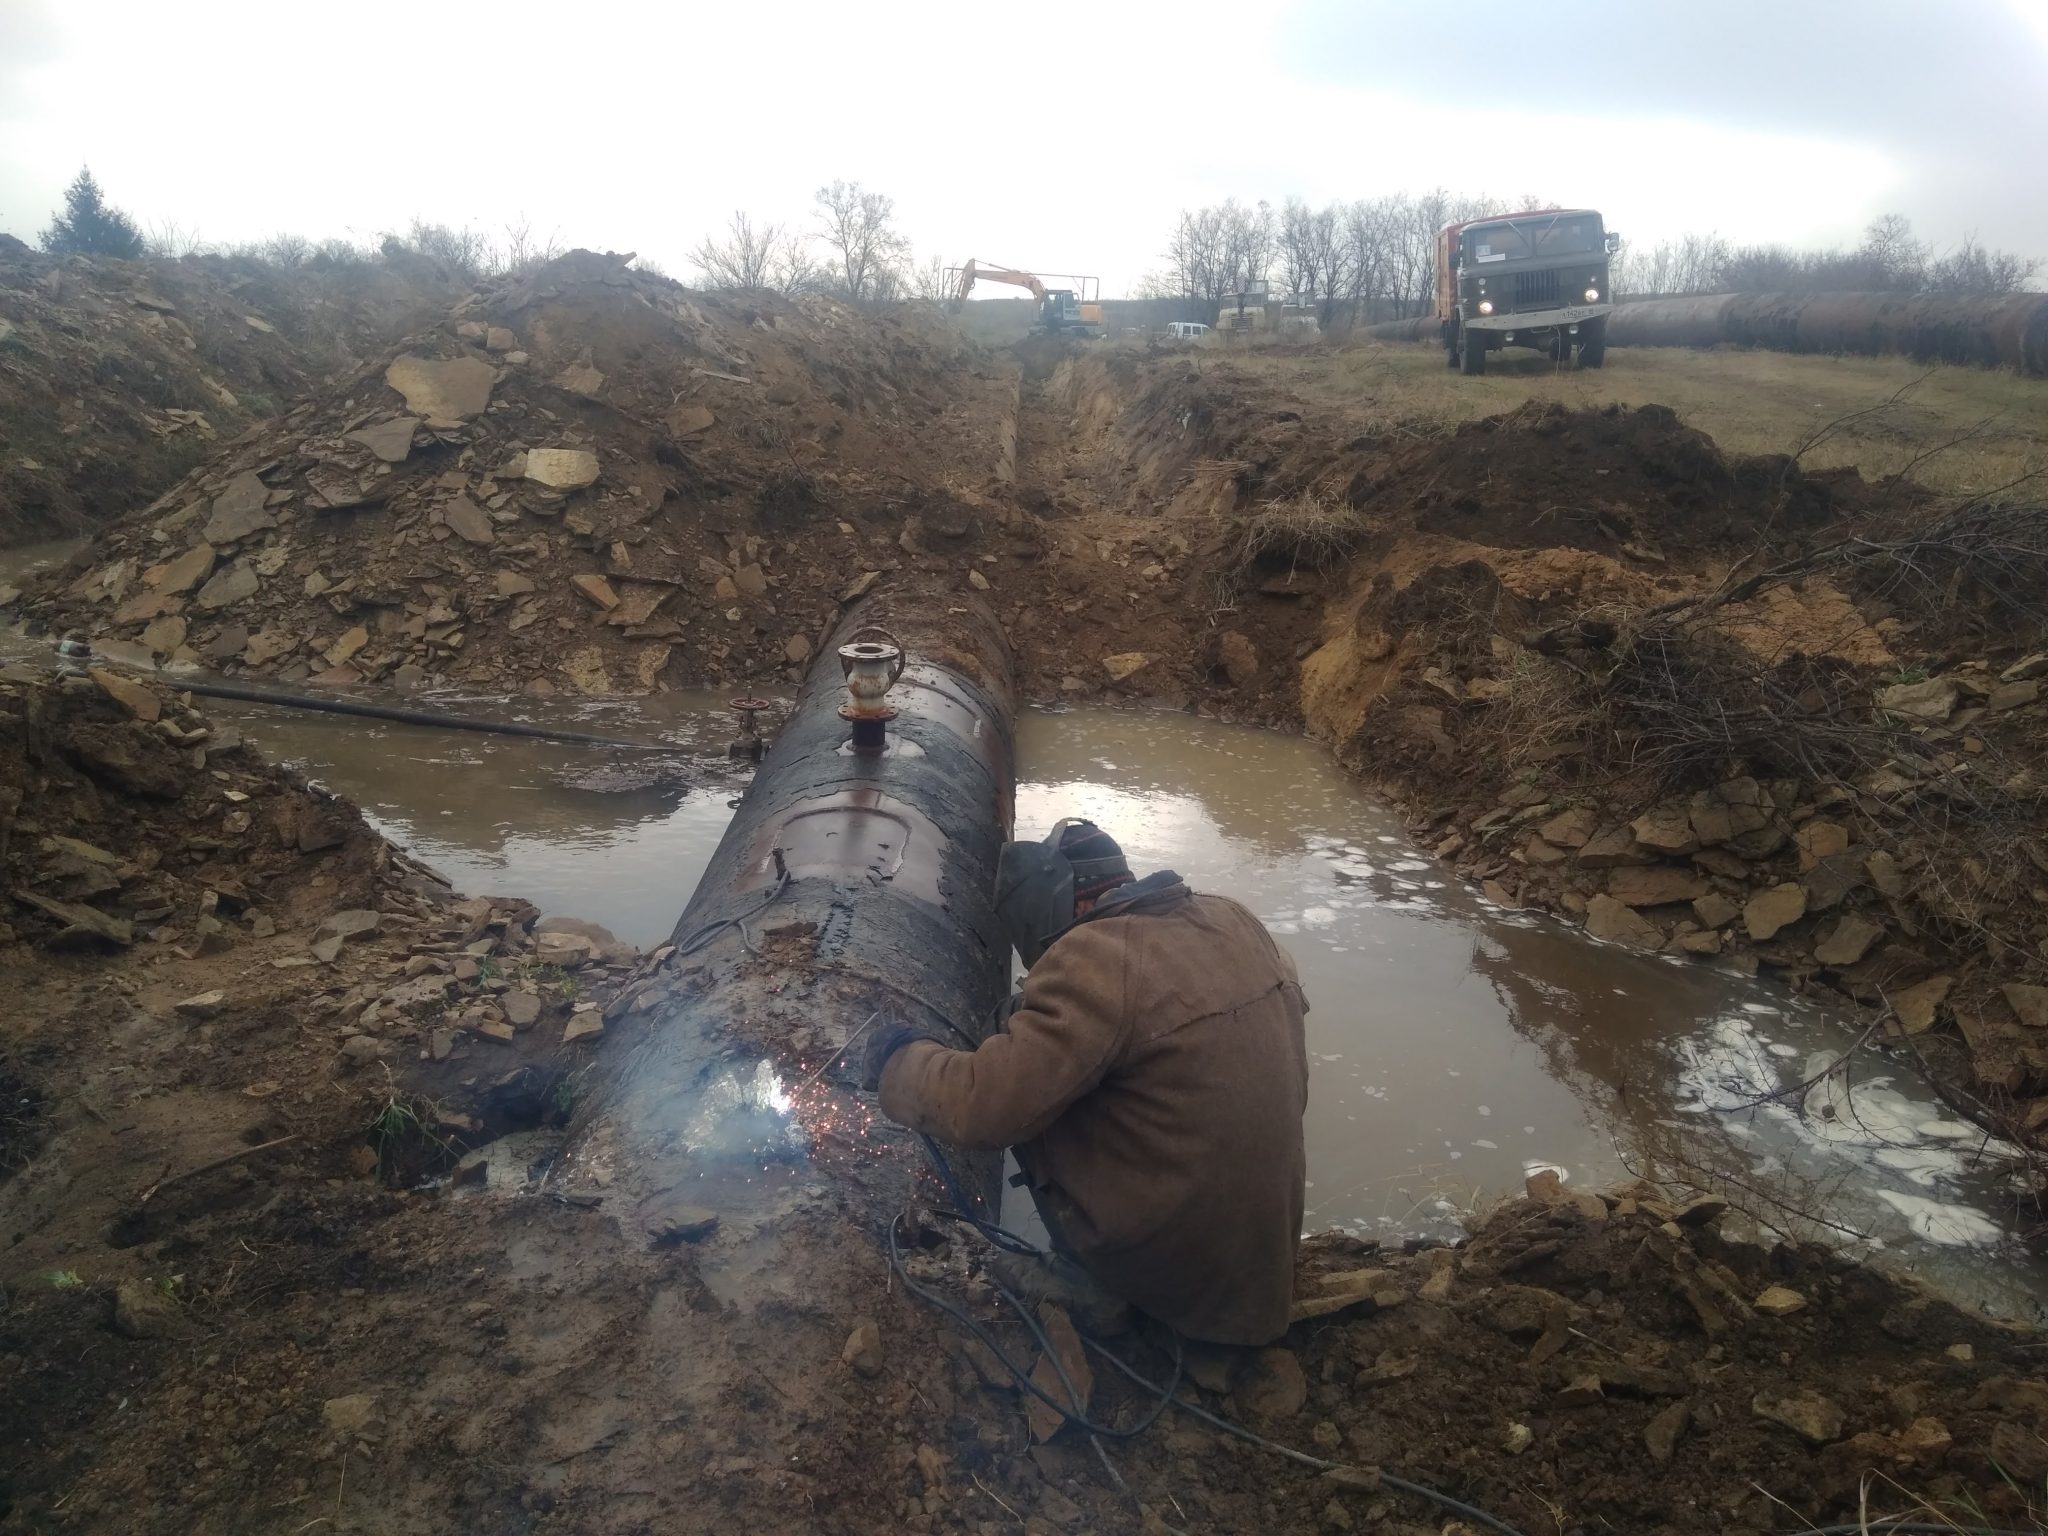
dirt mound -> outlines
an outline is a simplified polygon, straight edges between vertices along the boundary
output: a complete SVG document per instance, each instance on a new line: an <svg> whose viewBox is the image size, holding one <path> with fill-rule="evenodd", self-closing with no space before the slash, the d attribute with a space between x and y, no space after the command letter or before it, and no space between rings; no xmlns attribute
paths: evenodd
<svg viewBox="0 0 2048 1536"><path fill-rule="evenodd" d="M388 265L289 269L221 257L128 261L80 258L58 261L12 246L0 252L0 521L0 543L16 543L89 531L136 510L219 446L453 301L462 287L428 269L402 272Z"/></svg>
<svg viewBox="0 0 2048 1536"><path fill-rule="evenodd" d="M841 592L899 569L960 577L1001 536L1002 518L981 495L998 462L998 419L1015 386L977 360L955 333L912 312L866 315L829 300L692 294L608 257L579 251L458 307L441 326L378 358L209 464L99 541L65 585L31 605L40 623L133 643L155 656L326 684L451 682L528 691L643 692L682 682L794 674L836 614Z"/></svg>
<svg viewBox="0 0 2048 1536"><path fill-rule="evenodd" d="M1507 548L1571 548L1655 559L1785 538L1839 513L1836 480L1800 476L1783 460L1728 463L1706 434L1684 426L1669 408L1654 405L1573 410L1556 403L1531 402L1508 413L1461 424L1446 437L1397 452L1383 470L1353 481L1347 492L1353 505L1369 513L1411 516L1415 529ZM1838 478L1842 490L1861 486L1852 475Z"/></svg>

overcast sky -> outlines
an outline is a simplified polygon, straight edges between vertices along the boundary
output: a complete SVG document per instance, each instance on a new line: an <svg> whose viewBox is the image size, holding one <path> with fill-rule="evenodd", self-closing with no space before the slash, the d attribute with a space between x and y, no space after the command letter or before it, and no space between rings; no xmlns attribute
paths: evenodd
<svg viewBox="0 0 2048 1536"><path fill-rule="evenodd" d="M1616 6L1501 0L1301 0L1265 5L1190 0L1015 7L978 3L705 5L695 0L458 4L429 0L184 0L0 0L0 228L32 241L81 162L146 228L168 219L221 243L288 231L368 237L421 216L494 230L519 216L573 244L639 252L686 278L689 248L733 209L804 223L818 184L842 176L891 194L918 253L1100 275L1113 296L1155 267L1177 210L1228 197L1325 200L1436 186L1602 208L1612 226L1645 245L1695 229L1746 241L1851 242L1872 215L1901 210L1939 247L1974 231L1990 244L2048 257L2048 0L1650 0Z"/></svg>

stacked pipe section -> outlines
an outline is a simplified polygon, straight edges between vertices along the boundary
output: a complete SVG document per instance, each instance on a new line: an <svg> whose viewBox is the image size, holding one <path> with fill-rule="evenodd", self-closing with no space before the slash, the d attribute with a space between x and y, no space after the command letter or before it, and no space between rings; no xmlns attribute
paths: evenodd
<svg viewBox="0 0 2048 1536"><path fill-rule="evenodd" d="M1625 300L1609 315L1606 336L1608 346L1706 347L1732 345L1798 353L1900 355L1922 362L2010 368L2027 375L2048 376L2048 294L1994 296L1867 293L1817 293L1813 294L1723 294ZM1400 342L1441 341L1441 323L1433 315L1369 325L1364 333L1375 340Z"/></svg>

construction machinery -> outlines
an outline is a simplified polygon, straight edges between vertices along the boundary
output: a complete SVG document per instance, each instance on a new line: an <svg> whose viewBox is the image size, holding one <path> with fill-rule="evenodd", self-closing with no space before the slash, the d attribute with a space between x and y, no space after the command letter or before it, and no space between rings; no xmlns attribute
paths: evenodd
<svg viewBox="0 0 2048 1536"><path fill-rule="evenodd" d="M1035 329L1039 334L1093 337L1102 335L1102 311L1099 299L1099 277L1055 273L1070 280L1074 287L1049 287L1040 275L1019 269L983 264L971 258L962 267L947 269L952 282L952 307L955 312L967 301L977 280L1000 283L1026 288L1039 303Z"/></svg>
<svg viewBox="0 0 2048 1536"><path fill-rule="evenodd" d="M1576 348L1581 367L1600 367L1604 359L1607 317L1614 307L1607 259L1619 246L1619 236L1605 232L1599 212L1585 209L1546 209L1446 224L1438 236L1435 280L1436 314L1449 365L1468 375L1484 373L1486 352L1509 345L1531 346L1563 363Z"/></svg>

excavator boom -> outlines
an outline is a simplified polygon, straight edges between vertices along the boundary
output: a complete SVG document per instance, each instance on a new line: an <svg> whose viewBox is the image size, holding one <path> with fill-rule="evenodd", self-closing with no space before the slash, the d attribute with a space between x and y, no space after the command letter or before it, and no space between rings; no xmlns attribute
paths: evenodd
<svg viewBox="0 0 2048 1536"><path fill-rule="evenodd" d="M995 266L983 266L971 257L960 270L960 277L955 296L955 303L964 302L970 295L976 281L988 281L1027 288L1040 303L1044 302L1046 290L1042 282L1033 274L1021 270Z"/></svg>

